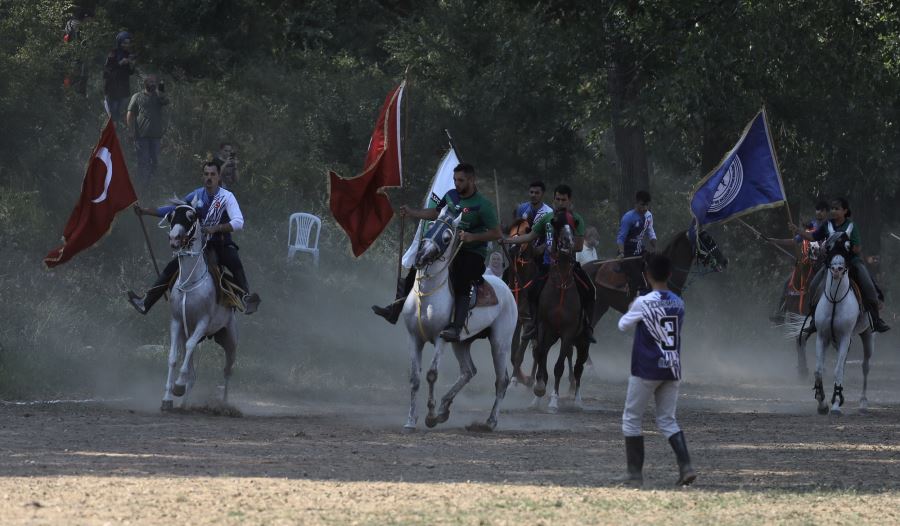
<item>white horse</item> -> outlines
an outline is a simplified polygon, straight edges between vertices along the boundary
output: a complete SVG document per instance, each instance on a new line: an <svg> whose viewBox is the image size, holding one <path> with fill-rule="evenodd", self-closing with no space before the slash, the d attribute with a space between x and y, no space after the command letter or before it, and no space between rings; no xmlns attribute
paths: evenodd
<svg viewBox="0 0 900 526"><path fill-rule="evenodd" d="M187 204L179 204L170 217L169 243L179 261L179 274L171 294L172 318L170 324L171 346L168 359L168 374L161 409L165 411L172 410L175 396L183 397L181 407L185 409L188 396L196 379L196 373L193 361L194 351L202 339L211 336L225 351L226 360L222 402L227 403L228 385L235 359L237 347L237 328L233 308L223 306L218 303L216 287L204 256L204 245L200 231L200 221L194 208ZM184 359L175 379L179 355L183 353Z"/></svg>
<svg viewBox="0 0 900 526"><path fill-rule="evenodd" d="M844 401L843 390L844 369L852 335L859 334L863 344L863 387L859 405L860 412L867 412L868 404L866 394L869 363L874 351L874 336L864 309L861 309L850 283L847 264L843 255L834 255L829 264L824 291L815 311L815 321L817 329L815 383L814 389L819 414L828 414L829 408L825 401L823 379L826 351L833 343L838 353L834 374L834 389L831 401L831 412L840 416Z"/></svg>
<svg viewBox="0 0 900 526"><path fill-rule="evenodd" d="M493 430L497 426L500 404L510 383L506 365L510 360L512 337L518 318L518 311L514 296L502 279L488 274L483 279L492 286L498 299L498 305L476 307L470 310L469 318L460 335L460 341L451 344L460 368L459 378L443 398L437 415L435 415L434 385L438 376L438 368L446 342L438 336L451 320L454 300L449 281L449 268L458 249L457 236L458 219L446 207L423 238L416 256L417 276L415 286L406 299L402 315L409 337L411 401L405 431L415 431L418 418L416 398L420 383L423 346L428 341L435 346L435 355L426 377L429 384L426 423L430 428L449 419L449 407L458 393L477 373L471 357L470 346L475 339L486 336L490 342L495 374L495 400L484 430ZM483 429L473 424L468 429Z"/></svg>

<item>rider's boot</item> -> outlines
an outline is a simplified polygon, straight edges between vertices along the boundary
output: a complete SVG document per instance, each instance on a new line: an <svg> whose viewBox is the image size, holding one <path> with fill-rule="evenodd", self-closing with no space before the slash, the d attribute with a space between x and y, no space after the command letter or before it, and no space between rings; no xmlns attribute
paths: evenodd
<svg viewBox="0 0 900 526"><path fill-rule="evenodd" d="M684 486L692 484L698 475L692 467L683 432L679 432L669 437L669 442L675 454L679 469L679 478L676 484L678 486Z"/></svg>
<svg viewBox="0 0 900 526"><path fill-rule="evenodd" d="M873 329L877 332L882 333L890 330L890 327L880 318L877 300L876 302L868 302L867 309L872 319Z"/></svg>
<svg viewBox="0 0 900 526"><path fill-rule="evenodd" d="M627 471L623 476L616 477L615 481L623 485L637 487L641 487L643 482L642 473L642 469L644 461L644 436L626 436L625 440Z"/></svg>
<svg viewBox="0 0 900 526"><path fill-rule="evenodd" d="M469 294L458 294L455 299L453 318L450 324L440 333L440 337L446 341L451 342L458 342L460 339L460 334L467 317L470 298Z"/></svg>
<svg viewBox="0 0 900 526"><path fill-rule="evenodd" d="M260 296L256 293L248 293L243 296L244 308L244 313L248 315L252 314L258 310L258 307L261 302Z"/></svg>
<svg viewBox="0 0 900 526"><path fill-rule="evenodd" d="M804 334L811 335L817 331L815 320L816 305L812 305L810 308L810 314L808 319L808 323L803 330Z"/></svg>
<svg viewBox="0 0 900 526"><path fill-rule="evenodd" d="M127 296L130 304L141 314L146 315L150 309L163 295L167 287L168 283L167 282L162 284L157 283L149 289L144 297L139 296L131 290L127 291Z"/></svg>
<svg viewBox="0 0 900 526"><path fill-rule="evenodd" d="M414 269L407 274L407 277L398 284L397 296L394 302L384 307L374 305L371 307L375 314L382 317L392 324L396 324L402 311L404 303L402 300L408 296L414 286L416 273Z"/></svg>

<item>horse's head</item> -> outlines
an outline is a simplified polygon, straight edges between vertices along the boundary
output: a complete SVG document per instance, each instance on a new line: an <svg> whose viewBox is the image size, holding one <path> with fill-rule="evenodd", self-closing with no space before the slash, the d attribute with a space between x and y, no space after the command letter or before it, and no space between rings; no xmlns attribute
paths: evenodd
<svg viewBox="0 0 900 526"><path fill-rule="evenodd" d="M417 269L421 269L431 264L447 251L446 250L453 244L456 237L456 230L461 217L460 211L451 211L449 206L445 206L441 211L437 219L433 222L420 243L416 256L416 260L415 265Z"/></svg>
<svg viewBox="0 0 900 526"><path fill-rule="evenodd" d="M508 229L508 234L510 237L517 236L522 236L529 233L531 230L528 220L520 218L515 221ZM510 246L508 252L510 258L514 260L521 256L527 256L531 251L531 244L527 243L518 243Z"/></svg>
<svg viewBox="0 0 900 526"><path fill-rule="evenodd" d="M846 261L851 258L851 246L850 239L846 232L833 232L824 243L824 250L829 261L833 258L839 255Z"/></svg>
<svg viewBox="0 0 900 526"><path fill-rule="evenodd" d="M565 256L573 259L575 251L574 218L566 209L560 209L554 213L551 223L554 232L552 249L555 257Z"/></svg>
<svg viewBox="0 0 900 526"><path fill-rule="evenodd" d="M840 281L847 272L848 268L844 256L840 254L835 254L832 258L829 264L829 269L832 275L835 280Z"/></svg>
<svg viewBox="0 0 900 526"><path fill-rule="evenodd" d="M723 271L727 268L728 260L724 255L711 235L705 231L700 231L697 237L696 248L696 256L701 264L708 267L717 273Z"/></svg>
<svg viewBox="0 0 900 526"><path fill-rule="evenodd" d="M170 224L169 241L170 247L174 250L179 250L184 248L190 244L197 233L199 224L197 213L194 207L186 203L181 203L176 206L174 210L167 215L167 219Z"/></svg>

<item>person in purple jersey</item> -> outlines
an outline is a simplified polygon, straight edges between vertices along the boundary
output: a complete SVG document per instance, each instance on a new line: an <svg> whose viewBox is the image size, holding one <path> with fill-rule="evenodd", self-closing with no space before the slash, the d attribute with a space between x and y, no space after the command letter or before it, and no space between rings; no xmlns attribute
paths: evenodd
<svg viewBox="0 0 900 526"><path fill-rule="evenodd" d="M635 207L624 214L621 220L616 242L617 242L617 258L636 258L645 254L649 246L649 252L655 252L657 237L653 225L653 216L649 209L651 200L649 192L641 190L637 192L635 198ZM643 259L637 259L629 259L621 263L621 269L627 276L630 295L635 296L643 293L647 288L642 274L643 266Z"/></svg>
<svg viewBox="0 0 900 526"><path fill-rule="evenodd" d="M675 454L679 469L678 486L690 485L698 476L693 469L683 433L676 422L675 415L681 372L680 349L682 328L685 309L682 299L666 287L671 274L672 261L661 253L648 256L645 276L653 290L647 294L636 298L617 324L621 332L636 327L632 351L631 370L622 421L622 426L626 448L627 474L617 480L629 485L641 486L643 481L644 442L642 432L642 418L651 397L655 398L657 426L667 438Z"/></svg>

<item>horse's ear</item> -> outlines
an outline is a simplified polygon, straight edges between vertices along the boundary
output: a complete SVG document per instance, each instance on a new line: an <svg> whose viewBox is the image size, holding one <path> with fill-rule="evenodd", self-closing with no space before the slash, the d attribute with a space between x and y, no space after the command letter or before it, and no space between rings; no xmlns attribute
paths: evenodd
<svg viewBox="0 0 900 526"><path fill-rule="evenodd" d="M201 203L200 202L199 198L196 196L195 195L191 203L189 204L195 209L199 207Z"/></svg>
<svg viewBox="0 0 900 526"><path fill-rule="evenodd" d="M163 218L165 221L171 224L172 220L174 216L174 211L170 211L172 212L167 213Z"/></svg>

